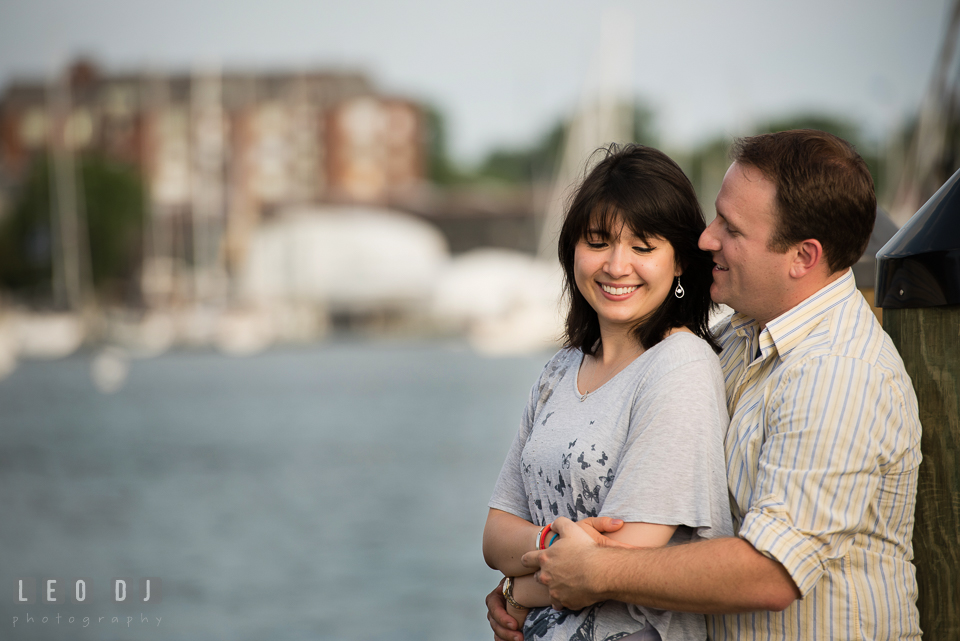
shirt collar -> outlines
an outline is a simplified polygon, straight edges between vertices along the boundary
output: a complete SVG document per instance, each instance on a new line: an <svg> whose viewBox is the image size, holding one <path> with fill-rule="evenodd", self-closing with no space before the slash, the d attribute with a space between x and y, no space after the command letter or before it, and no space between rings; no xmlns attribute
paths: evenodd
<svg viewBox="0 0 960 641"><path fill-rule="evenodd" d="M775 345L778 352L782 358L787 354L808 336L824 314L848 297L857 289L852 271L849 267L841 277L825 286L796 306L769 322L760 336L759 346L765 357L768 353L771 345ZM758 328L760 323L745 314L735 313L731 318L731 327L740 335L747 335L750 327Z"/></svg>

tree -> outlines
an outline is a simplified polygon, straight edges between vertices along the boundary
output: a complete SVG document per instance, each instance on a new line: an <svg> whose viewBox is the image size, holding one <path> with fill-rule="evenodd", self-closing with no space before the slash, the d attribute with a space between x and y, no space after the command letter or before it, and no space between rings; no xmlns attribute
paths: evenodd
<svg viewBox="0 0 960 641"><path fill-rule="evenodd" d="M568 121L560 120L544 133L532 146L509 149L502 148L493 150L486 158L477 171L478 178L513 184L547 181L551 181L555 175L560 161L568 125ZM657 142L653 111L644 105L639 103L633 107L633 123L634 133L632 141L609 141L618 143L633 142L654 146Z"/></svg>
<svg viewBox="0 0 960 641"><path fill-rule="evenodd" d="M94 288L101 297L119 297L134 288L141 255L145 197L143 183L135 168L97 155L87 155L78 159L78 182L87 224L91 258L91 272ZM52 267L54 252L52 225L55 201L51 193L51 167L47 155L38 155L16 195L10 211L0 223L0 284L22 297L35 302L48 301L52 298Z"/></svg>
<svg viewBox="0 0 960 641"><path fill-rule="evenodd" d="M437 108L430 106L423 107L424 126L428 158L427 169L428 178L436 185L448 185L459 182L464 179L449 156L445 118Z"/></svg>

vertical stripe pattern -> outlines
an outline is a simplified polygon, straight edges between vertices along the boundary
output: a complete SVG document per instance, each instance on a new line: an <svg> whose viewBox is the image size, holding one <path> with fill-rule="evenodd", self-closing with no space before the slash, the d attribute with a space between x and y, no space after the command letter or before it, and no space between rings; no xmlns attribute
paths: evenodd
<svg viewBox="0 0 960 641"><path fill-rule="evenodd" d="M920 452L920 428L916 397L900 357L855 286L852 270L761 329L755 321L735 313L717 327L731 422L724 446L735 531L759 551L783 564L803 596L783 612L765 612L708 617L708 628L714 640L748 641L755 639L918 639L920 634L916 604L917 589L911 544Z"/></svg>

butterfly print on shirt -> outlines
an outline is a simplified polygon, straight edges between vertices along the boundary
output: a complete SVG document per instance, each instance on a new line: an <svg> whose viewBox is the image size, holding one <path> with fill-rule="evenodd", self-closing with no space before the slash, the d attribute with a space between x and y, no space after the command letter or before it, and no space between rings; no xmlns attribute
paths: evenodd
<svg viewBox="0 0 960 641"><path fill-rule="evenodd" d="M588 510L585 506L582 494L578 494L575 505L575 511L572 511L572 514L576 514L580 513L589 517L595 517L599 514L596 508ZM571 519L575 520L579 517L571 516ZM570 507L568 504L568 510Z"/></svg>
<svg viewBox="0 0 960 641"><path fill-rule="evenodd" d="M524 626L524 638L529 640L542 639L548 636L555 626L563 624L566 619L576 615L575 611L567 610L554 610L549 607L535 609L531 612Z"/></svg>
<svg viewBox="0 0 960 641"><path fill-rule="evenodd" d="M563 475L559 475L559 480L558 484L553 487L561 496L564 496L564 490L567 486L562 476Z"/></svg>
<svg viewBox="0 0 960 641"><path fill-rule="evenodd" d="M583 495L593 501L598 503L600 499L599 495L600 491L600 485L596 485L592 491L590 490L588 484L582 477L580 481L583 491Z"/></svg>
<svg viewBox="0 0 960 641"><path fill-rule="evenodd" d="M610 468L605 476L600 476L599 480L603 482L604 487L609 489L611 487L615 477L614 471Z"/></svg>
<svg viewBox="0 0 960 641"><path fill-rule="evenodd" d="M587 616L578 628L575 634L568 641L616 641L628 636L630 632L617 632L601 639L597 637L597 632L595 628L595 624L599 607L595 606L590 609Z"/></svg>

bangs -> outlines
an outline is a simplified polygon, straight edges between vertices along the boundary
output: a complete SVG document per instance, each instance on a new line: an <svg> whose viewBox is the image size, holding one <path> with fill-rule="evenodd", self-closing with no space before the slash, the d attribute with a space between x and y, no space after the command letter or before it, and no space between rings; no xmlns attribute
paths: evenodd
<svg viewBox="0 0 960 641"><path fill-rule="evenodd" d="M580 221L577 238L583 240L592 232L598 232L605 238L618 238L625 228L641 239L646 240L660 235L645 228L640 224L645 222L644 217L633 215L625 215L624 209L612 203L602 202L592 209L591 213Z"/></svg>

